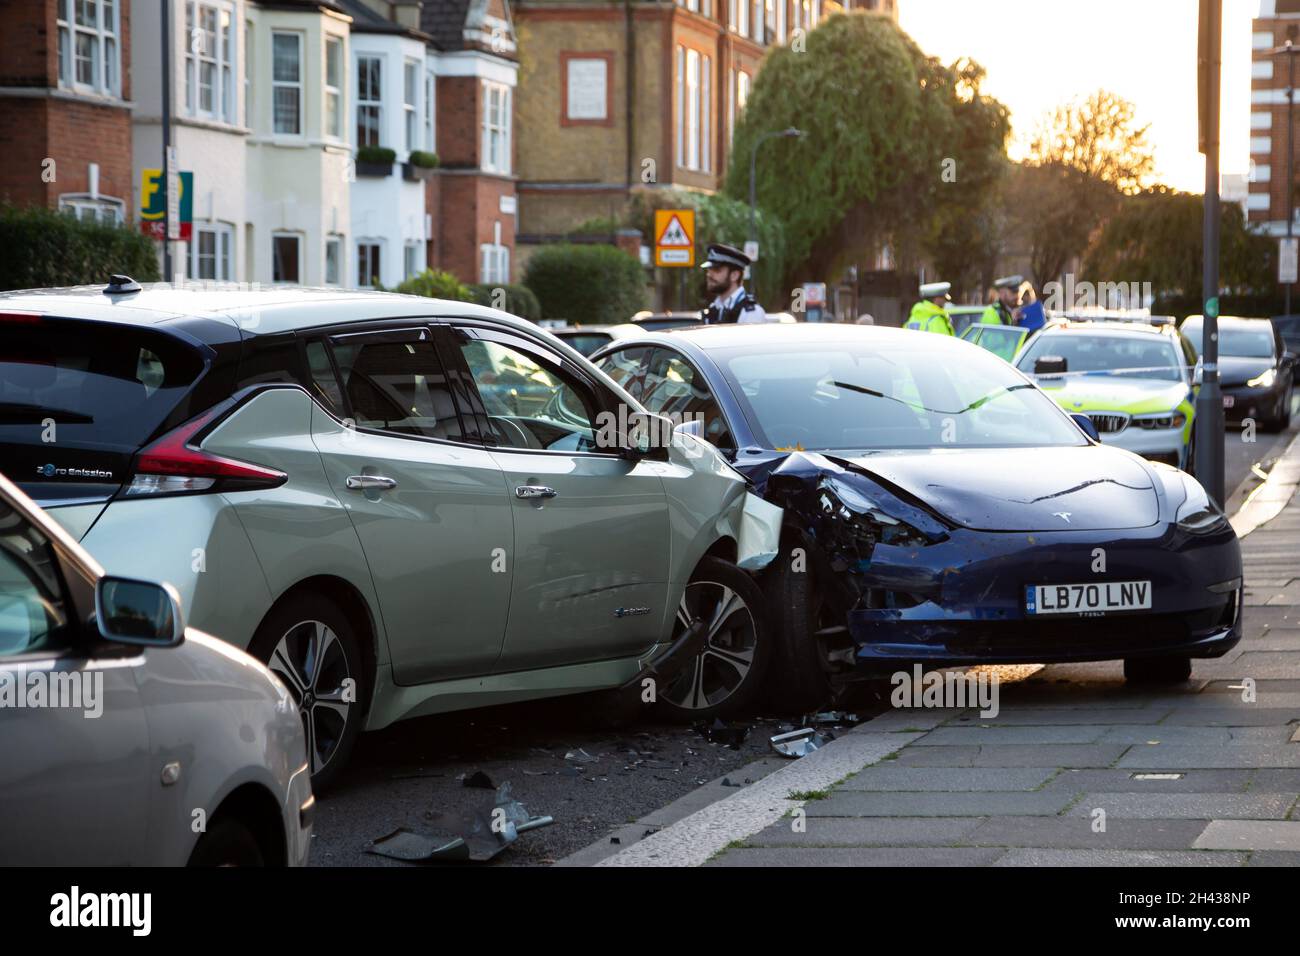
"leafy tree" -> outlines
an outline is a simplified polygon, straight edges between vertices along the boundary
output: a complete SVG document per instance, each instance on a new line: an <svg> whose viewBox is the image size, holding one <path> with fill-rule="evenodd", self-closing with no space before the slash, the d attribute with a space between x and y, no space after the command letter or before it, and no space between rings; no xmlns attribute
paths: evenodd
<svg viewBox="0 0 1300 956"><path fill-rule="evenodd" d="M1059 107L1037 129L1029 150L1030 164L1038 166L1057 165L1078 171L1088 177L1108 184L1124 194L1133 195L1146 186L1154 171L1154 153L1148 140L1149 124L1141 127L1136 124L1134 104L1112 92L1102 89L1085 98Z"/></svg>
<svg viewBox="0 0 1300 956"><path fill-rule="evenodd" d="M106 283L112 273L127 274L141 282L156 281L161 277L154 242L129 225L117 226L82 220L41 206L23 208L0 203L0 249L8 250L0 259L0 290L43 288Z"/></svg>
<svg viewBox="0 0 1300 956"><path fill-rule="evenodd" d="M640 262L614 246L557 244L542 247L530 257L526 268L525 283L536 294L544 318L558 318L582 324L626 323L645 303L645 280Z"/></svg>
<svg viewBox="0 0 1300 956"><path fill-rule="evenodd" d="M475 284L469 288L474 300L478 304L494 308L499 308L515 316L535 322L541 318L541 307L537 298L530 289L523 285L517 284L496 285L492 284Z"/></svg>
<svg viewBox="0 0 1300 956"><path fill-rule="evenodd" d="M766 141L757 155L757 191L760 207L775 214L785 225L788 265L802 275L829 275L862 258L864 251L888 243L905 266L925 254L944 231L935 227L934 216L942 204L979 207L982 193L996 180L997 158L1003 151L1008 126L1005 108L979 91L982 70L966 61L947 68L925 54L891 19L866 12L833 15L808 35L805 53L786 46L769 51L736 128L725 192L736 199L747 198L751 149L763 133L792 126L805 130L804 138ZM944 171L955 170L957 180L944 182Z"/></svg>

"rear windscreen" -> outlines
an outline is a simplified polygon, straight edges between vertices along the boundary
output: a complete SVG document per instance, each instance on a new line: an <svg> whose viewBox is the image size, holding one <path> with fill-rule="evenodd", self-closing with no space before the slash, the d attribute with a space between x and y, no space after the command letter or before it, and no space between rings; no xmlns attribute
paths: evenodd
<svg viewBox="0 0 1300 956"><path fill-rule="evenodd" d="M132 326L70 320L45 319L29 323L5 323L0 329L0 446L43 444L52 450L69 447L131 453L145 443L202 373L205 364L197 349L163 332Z"/></svg>

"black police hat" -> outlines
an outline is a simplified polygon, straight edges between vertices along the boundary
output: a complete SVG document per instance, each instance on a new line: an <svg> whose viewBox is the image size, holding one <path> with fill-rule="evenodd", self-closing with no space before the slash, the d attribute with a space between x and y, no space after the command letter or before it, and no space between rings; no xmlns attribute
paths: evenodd
<svg viewBox="0 0 1300 956"><path fill-rule="evenodd" d="M705 269L717 266L731 266L742 270L751 266L751 260L740 249L724 244L716 243L708 246L706 260L700 264Z"/></svg>

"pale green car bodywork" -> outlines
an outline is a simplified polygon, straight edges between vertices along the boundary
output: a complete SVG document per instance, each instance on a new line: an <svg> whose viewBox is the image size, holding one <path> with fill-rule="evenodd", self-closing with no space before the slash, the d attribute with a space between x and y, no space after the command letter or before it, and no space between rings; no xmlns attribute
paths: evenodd
<svg viewBox="0 0 1300 956"><path fill-rule="evenodd" d="M689 435L677 435L663 460L606 453L527 452L453 442L425 441L348 427L301 387L288 385L257 392L201 442L203 450L285 472L290 480L271 489L112 502L107 506L51 508L50 514L68 528L112 575L167 581L176 587L193 625L245 649L270 609L288 592L306 586L367 617L374 638L367 670L373 692L365 728L374 730L412 716L609 688L631 679L668 645L685 585L705 554L721 554L756 570L772 559L779 545L780 511L748 493L746 481L712 446ZM436 321L474 318L539 339L537 327L509 315L466 304L374 295L351 297L352 311L343 313L338 298L313 300L308 328L355 317L357 300L400 322L413 315ZM228 313L262 331L300 327L293 316L263 304ZM582 366L631 411L643 408L569 346L540 332L550 348ZM381 494L347 488L346 477L379 472L398 481L396 490ZM561 494L546 503L516 498L511 489L520 484L552 484Z"/></svg>

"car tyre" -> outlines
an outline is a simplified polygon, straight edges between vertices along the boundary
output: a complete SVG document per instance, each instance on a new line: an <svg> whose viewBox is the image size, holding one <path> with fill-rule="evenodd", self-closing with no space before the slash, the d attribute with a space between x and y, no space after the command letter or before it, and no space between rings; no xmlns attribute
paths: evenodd
<svg viewBox="0 0 1300 956"><path fill-rule="evenodd" d="M1177 684L1184 683L1190 679L1192 670L1191 658L1184 656L1137 658L1125 659L1123 663L1126 682L1136 684Z"/></svg>
<svg viewBox="0 0 1300 956"><path fill-rule="evenodd" d="M825 705L833 696L830 672L825 662L825 648L817 634L823 623L824 596L818 590L812 567L795 571L793 558L789 550L783 550L770 569L768 590L769 616L774 632L774 665L770 674L767 699L775 707L787 713L805 713Z"/></svg>
<svg viewBox="0 0 1300 956"><path fill-rule="evenodd" d="M730 562L714 557L706 557L700 562L683 592L673 633L674 641L696 616L711 624L706 649L676 674L664 681L655 695L659 711L678 721L695 721L729 717L742 712L754 702L761 689L772 652L762 592L750 576Z"/></svg>
<svg viewBox="0 0 1300 956"><path fill-rule="evenodd" d="M260 867L265 865L265 859L254 833L235 818L218 818L199 838L189 858L188 865L192 867Z"/></svg>
<svg viewBox="0 0 1300 956"><path fill-rule="evenodd" d="M334 783L350 756L365 717L368 690L360 644L350 620L331 600L317 593L298 593L279 603L262 623L248 651L264 663L286 684L298 707L306 736L313 791L320 792ZM349 701L345 681L350 679L352 690Z"/></svg>

